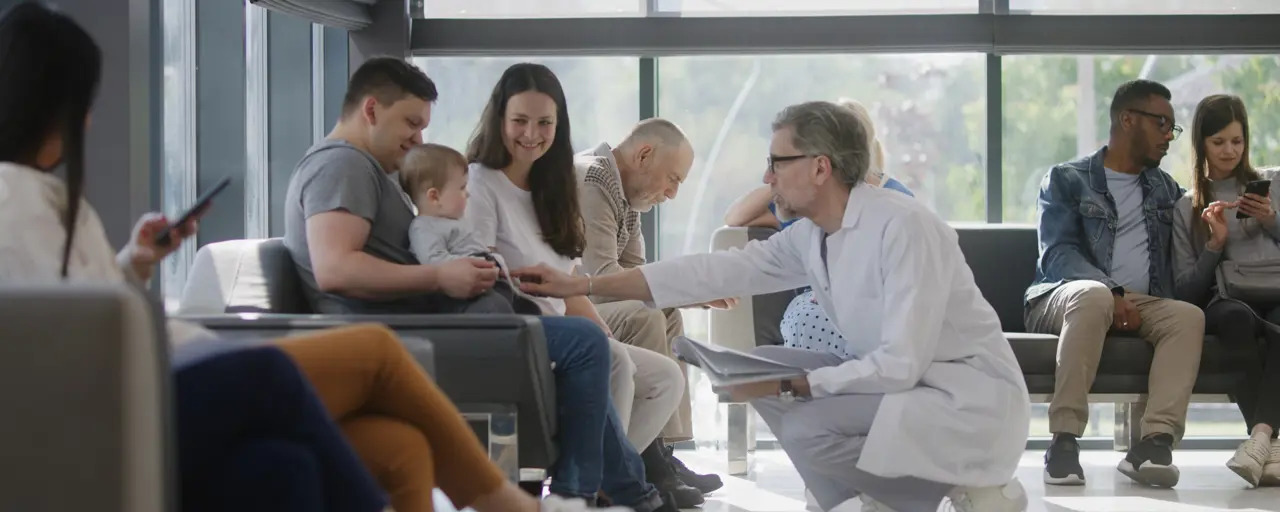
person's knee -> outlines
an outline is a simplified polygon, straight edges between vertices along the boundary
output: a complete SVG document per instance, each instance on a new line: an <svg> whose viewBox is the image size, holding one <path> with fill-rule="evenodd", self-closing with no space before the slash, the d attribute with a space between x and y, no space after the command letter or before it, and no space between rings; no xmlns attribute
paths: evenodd
<svg viewBox="0 0 1280 512"><path fill-rule="evenodd" d="M790 455L819 453L826 450L833 441L831 433L820 428L811 417L798 413L793 409L781 417L780 427L781 433L775 433L779 443Z"/></svg>
<svg viewBox="0 0 1280 512"><path fill-rule="evenodd" d="M683 396L686 378L679 365L674 361L665 357L653 358L650 364L654 364L658 369L653 373L657 376L655 388L660 396L674 396L678 398Z"/></svg>
<svg viewBox="0 0 1280 512"><path fill-rule="evenodd" d="M1206 327L1212 326L1215 332L1236 330L1232 328L1247 325L1252 326L1254 322L1254 314L1248 306L1232 301L1221 301L1214 304L1204 313L1206 321Z"/></svg>
<svg viewBox="0 0 1280 512"><path fill-rule="evenodd" d="M549 317L543 319L545 332L550 342L555 337L557 343L568 343L575 344L575 351L585 358L593 361L608 362L611 358L610 341L601 328L590 320L580 317Z"/></svg>
<svg viewBox="0 0 1280 512"><path fill-rule="evenodd" d="M682 314L680 309L676 308L671 308L662 310L666 321L667 330L667 334L671 337L684 334Z"/></svg>
<svg viewBox="0 0 1280 512"><path fill-rule="evenodd" d="M620 343L609 342L611 362L611 381L617 382L622 381L633 381L637 372L637 367L635 362L631 357L626 346Z"/></svg>
<svg viewBox="0 0 1280 512"><path fill-rule="evenodd" d="M1168 308L1170 321L1174 324L1173 328L1167 330L1172 338L1186 339L1197 344L1202 343L1205 326L1205 315L1203 310L1197 306L1183 301L1168 299L1164 307Z"/></svg>
<svg viewBox="0 0 1280 512"><path fill-rule="evenodd" d="M1066 305L1067 312L1078 315L1099 316L1103 317L1109 326L1114 316L1115 306L1115 295L1107 286L1100 282L1088 281L1076 283L1076 287L1067 298Z"/></svg>

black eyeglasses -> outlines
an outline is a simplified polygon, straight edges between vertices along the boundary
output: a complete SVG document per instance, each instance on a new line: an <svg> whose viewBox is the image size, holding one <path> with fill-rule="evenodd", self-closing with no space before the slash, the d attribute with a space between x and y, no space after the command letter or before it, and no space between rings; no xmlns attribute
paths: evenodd
<svg viewBox="0 0 1280 512"><path fill-rule="evenodd" d="M1129 111L1149 117L1158 121L1158 126L1161 131L1166 134L1172 133L1173 137L1171 137L1175 140L1182 134L1183 128L1176 124L1171 123L1168 118L1162 115L1144 111L1137 109L1128 109Z"/></svg>
<svg viewBox="0 0 1280 512"><path fill-rule="evenodd" d="M776 173L776 168L777 164L793 161L806 158L810 158L816 155L806 155L802 154L800 155L789 155L785 156L769 155L767 158L767 171Z"/></svg>

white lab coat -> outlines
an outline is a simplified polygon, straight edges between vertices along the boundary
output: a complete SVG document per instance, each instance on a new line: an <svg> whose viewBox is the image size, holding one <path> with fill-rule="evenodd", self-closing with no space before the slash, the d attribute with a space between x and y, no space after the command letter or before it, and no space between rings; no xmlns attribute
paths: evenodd
<svg viewBox="0 0 1280 512"><path fill-rule="evenodd" d="M840 230L828 237L828 266L821 257L822 229L805 219L765 241L753 241L743 249L688 256L641 267L658 307L700 303L723 297L748 296L812 285L817 300L859 358L811 372L808 379L815 398L844 394L885 394L857 466L866 472L885 477L911 476L953 485L992 486L1005 484L1013 477L1028 437L1029 397L1020 369L995 312L981 294L959 248L955 231L919 202L901 193L862 185L852 190Z"/></svg>

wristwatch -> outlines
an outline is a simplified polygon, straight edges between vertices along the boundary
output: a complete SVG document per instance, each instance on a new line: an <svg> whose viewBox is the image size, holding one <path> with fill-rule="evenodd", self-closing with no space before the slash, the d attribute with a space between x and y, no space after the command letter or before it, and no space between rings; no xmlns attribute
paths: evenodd
<svg viewBox="0 0 1280 512"><path fill-rule="evenodd" d="M1126 292L1123 286L1117 286L1113 288L1112 287L1111 292L1117 297L1124 297Z"/></svg>
<svg viewBox="0 0 1280 512"><path fill-rule="evenodd" d="M790 403L794 402L796 398L793 386L790 380L782 380L779 384L779 399L784 403Z"/></svg>

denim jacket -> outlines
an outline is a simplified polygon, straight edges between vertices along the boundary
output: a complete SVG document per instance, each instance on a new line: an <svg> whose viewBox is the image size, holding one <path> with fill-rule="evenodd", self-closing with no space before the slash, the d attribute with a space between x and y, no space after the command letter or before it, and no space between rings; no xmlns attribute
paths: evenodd
<svg viewBox="0 0 1280 512"><path fill-rule="evenodd" d="M1107 150L1105 146L1093 155L1053 167L1043 180L1038 201L1038 230L1039 256L1035 280L1025 293L1025 301L1029 303L1068 281L1081 280L1098 281L1112 288L1119 285L1109 276L1118 222L1115 201L1108 189L1103 160ZM1148 239L1150 266L1149 295L1171 299L1174 294L1171 245L1174 205L1185 192L1171 176L1158 168L1148 168L1138 175L1143 194L1142 205Z"/></svg>

